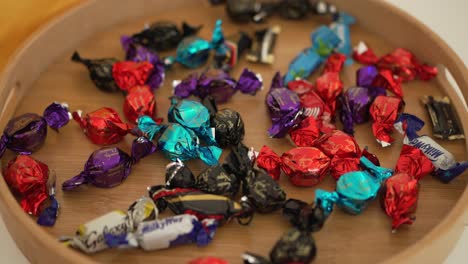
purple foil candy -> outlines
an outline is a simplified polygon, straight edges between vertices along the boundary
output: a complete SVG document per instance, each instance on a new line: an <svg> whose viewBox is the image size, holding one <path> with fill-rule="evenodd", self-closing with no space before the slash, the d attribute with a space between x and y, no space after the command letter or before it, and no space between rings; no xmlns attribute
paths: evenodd
<svg viewBox="0 0 468 264"><path fill-rule="evenodd" d="M62 190L67 191L74 189L83 184L91 184L97 187L104 188L110 188L118 185L127 178L131 171L131 167L133 162L132 158L128 154L116 147L105 147L93 152L86 163L82 172L78 175L66 181L62 185Z"/></svg>
<svg viewBox="0 0 468 264"><path fill-rule="evenodd" d="M378 74L378 70L375 66L371 65L372 66L366 66L362 67L357 71L356 76L356 82L357 86L370 88L375 78Z"/></svg>
<svg viewBox="0 0 468 264"><path fill-rule="evenodd" d="M70 118L70 114L68 110L68 106L66 103L60 104L55 102L50 105L44 110L43 116L47 123L49 127L50 127L55 130L57 130L62 127L66 125L69 122Z"/></svg>
<svg viewBox="0 0 468 264"><path fill-rule="evenodd" d="M271 86L270 89L277 88L281 88L285 87L283 79L280 73L281 72L277 72L274 76L272 80Z"/></svg>
<svg viewBox="0 0 468 264"><path fill-rule="evenodd" d="M261 89L263 85L262 80L260 75L258 75L251 71L246 68L245 68L241 74L237 83L236 90L238 90L242 92L243 93L254 95Z"/></svg>
<svg viewBox="0 0 468 264"><path fill-rule="evenodd" d="M231 78L227 73L222 70L218 69L210 69L201 75L198 81L198 88L196 91L195 95L203 99L209 95L213 97L218 104L224 103L228 101L236 91L236 81Z"/></svg>
<svg viewBox="0 0 468 264"><path fill-rule="evenodd" d="M145 137L138 137L133 141L132 146L132 157L135 163L142 159L143 158L153 153L157 150L157 148L153 143L153 142Z"/></svg>
<svg viewBox="0 0 468 264"><path fill-rule="evenodd" d="M122 34L120 41L121 41L121 45L124 50L126 55L125 58L126 60L130 60L135 57L136 51L134 42L131 36L123 35Z"/></svg>
<svg viewBox="0 0 468 264"><path fill-rule="evenodd" d="M300 100L297 94L290 90L286 88L275 88L271 89L266 98L266 102L269 109L270 114L272 121L272 127L268 131L269 136L275 138L281 138L285 136L289 130L298 124L301 120L301 115L302 113L300 105Z"/></svg>
<svg viewBox="0 0 468 264"><path fill-rule="evenodd" d="M194 94L197 88L198 81L198 77L196 73L192 73L194 74L191 74L187 77L174 86L174 95L180 98L186 98Z"/></svg>
<svg viewBox="0 0 468 264"><path fill-rule="evenodd" d="M33 113L27 113L14 118L9 121L5 129L2 137L0 150L7 148L13 151L21 154L28 155L37 150L42 146L47 135L47 124L45 118Z"/></svg>

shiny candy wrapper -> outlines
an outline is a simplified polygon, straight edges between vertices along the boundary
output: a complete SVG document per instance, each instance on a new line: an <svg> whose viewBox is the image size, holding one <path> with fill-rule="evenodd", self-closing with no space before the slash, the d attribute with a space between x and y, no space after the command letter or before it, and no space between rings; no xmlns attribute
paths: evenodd
<svg viewBox="0 0 468 264"><path fill-rule="evenodd" d="M360 41L357 46L353 49L353 59L358 62L364 64L375 64L378 60L379 59L372 49L371 49L362 41Z"/></svg>
<svg viewBox="0 0 468 264"><path fill-rule="evenodd" d="M90 78L96 86L98 88L103 91L108 92L116 92L120 90L115 81L112 73L114 64L118 62L118 60L114 58L90 59L86 59L81 57L78 52L75 51L71 58L72 61L85 65L88 69Z"/></svg>
<svg viewBox="0 0 468 264"><path fill-rule="evenodd" d="M192 188L179 188L167 189L163 186L154 186L149 188L149 195L157 205L159 210L162 211L168 207L174 213L178 215L183 214L190 214L196 216L198 220L211 219L218 221L222 223L236 217L239 223L249 223L252 217L252 210L249 204L245 202L238 203L226 197L213 194L208 194Z"/></svg>
<svg viewBox="0 0 468 264"><path fill-rule="evenodd" d="M169 122L175 122L195 132L196 135L206 143L209 145L216 145L215 137L213 128L210 127L210 114L208 110L204 105L199 102L190 100L178 100L174 98L171 101L171 107L169 108L168 119Z"/></svg>
<svg viewBox="0 0 468 264"><path fill-rule="evenodd" d="M125 36L121 36L121 43L123 48L126 53L126 60L137 62L143 62L147 61L153 65L153 68L148 77L146 83L152 90L159 88L162 84L164 80L165 76L165 66L164 62L160 59L158 55L147 48L142 46L136 45L135 44L132 38Z"/></svg>
<svg viewBox="0 0 468 264"><path fill-rule="evenodd" d="M109 145L114 144L121 141L125 135L129 132L130 128L127 124L123 122L118 114L113 108L104 107L87 114L84 118L80 110L72 113L74 119L80 126L85 134L94 144L101 145Z"/></svg>
<svg viewBox="0 0 468 264"><path fill-rule="evenodd" d="M286 88L278 88L272 87L267 95L266 100L272 122L272 127L269 128L268 133L270 137L279 138L284 137L290 129L297 125L302 119L301 116L303 112L301 108L300 100L297 94Z"/></svg>
<svg viewBox="0 0 468 264"><path fill-rule="evenodd" d="M291 140L299 147L306 147L313 146L314 141L320 136L320 131L319 126L314 116L309 116L301 121L298 126L290 130L289 133Z"/></svg>
<svg viewBox="0 0 468 264"><path fill-rule="evenodd" d="M76 235L71 237L60 237L64 244L82 251L89 254L98 252L110 248L106 242L105 237L106 234L119 235L126 234L129 232L133 232L142 222L149 221L156 219L158 215L158 211L155 205L149 197L142 197L134 202L129 208L127 212L116 210L108 213L79 226L76 231Z"/></svg>
<svg viewBox="0 0 468 264"><path fill-rule="evenodd" d="M39 216L38 220L38 224L46 226L53 226L58 215L59 204L55 198L55 175L51 174L47 165L29 156L19 155L11 160L3 171L3 175L6 182L13 192L19 194L20 198L20 205L26 213L36 216ZM48 197L50 201L48 207L46 207Z"/></svg>
<svg viewBox="0 0 468 264"><path fill-rule="evenodd" d="M202 26L194 27L184 22L182 24L182 30L179 29L176 24L168 21L159 21L150 25L143 30L139 32L134 34L130 37L126 36L124 37L131 39L131 41L138 45L140 45L154 51L166 51L175 48L181 42L183 38L196 34L201 27Z"/></svg>
<svg viewBox="0 0 468 264"><path fill-rule="evenodd" d="M341 53L332 53L327 59L325 62L324 67L323 73L333 72L338 73L342 71L346 58L346 56Z"/></svg>
<svg viewBox="0 0 468 264"><path fill-rule="evenodd" d="M164 249L184 244L195 243L199 246L205 246L209 244L214 237L217 226L216 220L210 219L206 219L199 221L195 216L187 214L180 215L139 223L135 231L129 230L129 233L113 234L104 234L106 242L110 247L139 247L146 251Z"/></svg>
<svg viewBox="0 0 468 264"><path fill-rule="evenodd" d="M140 116L144 115L154 117L157 113L155 97L149 86L143 85L145 86L136 86L130 89L128 94L126 95L123 107L124 114L129 121L135 124Z"/></svg>
<svg viewBox="0 0 468 264"><path fill-rule="evenodd" d="M396 79L390 70L383 69L385 70L380 70L378 74L373 81L372 86L384 88L392 92L392 93L400 98L403 98L403 93L401 85L401 79Z"/></svg>
<svg viewBox="0 0 468 264"><path fill-rule="evenodd" d="M328 216L333 210L334 205L336 204L350 214L360 214L365 210L371 201L375 199L383 181L393 175L393 170L377 166L364 157L360 157L361 165L366 171L356 171L347 173L343 175L338 179L335 192L330 192L319 189L316 190L316 204L319 204L323 209L326 216Z"/></svg>
<svg viewBox="0 0 468 264"><path fill-rule="evenodd" d="M178 160L170 163L166 167L166 172L165 176L166 184L166 188L192 188L195 184L195 178L192 172L184 163Z"/></svg>
<svg viewBox="0 0 468 264"><path fill-rule="evenodd" d="M419 180L434 170L431 160L425 156L421 150L405 144L402 149L395 170L395 174L386 180L382 189L382 205L387 215L392 218L392 229L395 230L403 224L412 224L415 218L414 215L418 198L419 186Z"/></svg>
<svg viewBox="0 0 468 264"><path fill-rule="evenodd" d="M214 257L202 257L198 258L192 260L187 264L229 264L228 262L222 259Z"/></svg>
<svg viewBox="0 0 468 264"><path fill-rule="evenodd" d="M44 143L47 136L47 126L57 131L68 123L70 119L70 115L68 111L68 105L65 103L62 104L54 102L45 109L42 116L32 113L25 113L10 120L7 124L0 139L0 158L7 149L22 154L28 155L40 149Z"/></svg>
<svg viewBox="0 0 468 264"><path fill-rule="evenodd" d="M423 121L415 116L404 113L395 124L395 126L401 133L405 133L404 143L421 150L432 162L435 168L434 175L440 180L445 183L448 183L464 172L468 167L468 161L457 162L454 155L441 146L428 136L418 136L416 132L420 130L424 125Z"/></svg>
<svg viewBox="0 0 468 264"><path fill-rule="evenodd" d="M237 175L242 182L242 189L243 193L253 205L258 212L263 213L268 213L276 210L280 208L286 199L286 194L277 181L276 181L269 175L265 171L254 168L254 161L250 154L252 150L250 150L241 143L237 146L233 148L230 154L226 159L226 164L227 168L226 170Z"/></svg>
<svg viewBox="0 0 468 264"><path fill-rule="evenodd" d="M225 61L221 61L221 63L215 66L219 68L226 68L229 70L233 68L233 67L237 65L238 61L244 53L251 48L253 42L251 37L246 33L241 31L236 34L227 37L225 41L225 45L229 48L228 56Z"/></svg>
<svg viewBox="0 0 468 264"><path fill-rule="evenodd" d="M83 171L78 175L66 181L62 185L62 190L67 191L72 190L83 184L91 184L97 187L104 188L110 188L120 184L129 176L132 166L141 159L151 154L157 150L153 143L144 137L141 137L134 140L132 146L132 157L117 147L105 147L93 152L85 164Z"/></svg>
<svg viewBox="0 0 468 264"><path fill-rule="evenodd" d="M328 26L322 25L312 32L311 35L312 47L314 51L322 57L327 58L341 42L340 37L332 30Z"/></svg>
<svg viewBox="0 0 468 264"><path fill-rule="evenodd" d="M158 136L165 130L166 126L160 124L160 122L156 122L154 119L149 116L140 116L137 121L137 126L139 131L146 137L150 140L153 140Z"/></svg>
<svg viewBox="0 0 468 264"><path fill-rule="evenodd" d="M338 73L334 72L326 72L316 80L316 84L315 86L317 94L324 100L325 104L329 107L332 120L335 114L336 108L336 103L338 96L342 93L343 89L343 84L340 78Z"/></svg>
<svg viewBox="0 0 468 264"><path fill-rule="evenodd" d="M316 52L311 48L306 48L294 58L290 64L287 72L284 78L284 81L286 84L297 79L307 79L325 60Z"/></svg>
<svg viewBox="0 0 468 264"><path fill-rule="evenodd" d="M287 175L292 183L297 186L314 186L322 181L328 171L330 163L330 158L326 156L323 152L316 148L312 147L300 147L294 148L286 152L279 156L266 146L264 146L257 157L257 165L261 168L265 169L274 179L279 179L280 175L279 167Z"/></svg>
<svg viewBox="0 0 468 264"><path fill-rule="evenodd" d="M191 130L186 128L179 124L175 123L170 123L161 136L158 143L159 148L162 150L166 157L173 161L179 159L182 161L199 158L208 165L216 165L223 150L215 146L200 146L199 140L195 133Z"/></svg>
<svg viewBox="0 0 468 264"><path fill-rule="evenodd" d="M425 96L422 100L428 112L432 122L433 128L433 133L434 137L444 139L452 140L465 138L458 119L455 113L448 97L439 98L430 96Z"/></svg>
<svg viewBox="0 0 468 264"><path fill-rule="evenodd" d="M154 67L150 62L146 61L141 62L127 61L123 61L121 62L116 62L113 66L112 71L112 75L117 85L120 89L124 91L128 91L135 86L140 85L144 85L147 81L154 68Z"/></svg>
<svg viewBox="0 0 468 264"><path fill-rule="evenodd" d="M400 112L403 104L401 99L397 97L387 96L377 96L376 98L370 107L369 111L372 118L373 119L372 128L373 133L376 138L377 142L383 146L381 147L389 147L394 140L390 135L392 133L394 124L397 119Z"/></svg>
<svg viewBox="0 0 468 264"><path fill-rule="evenodd" d="M287 218L291 224L293 226L301 230L311 232L316 232L320 230L323 226L326 219L322 208L319 206L313 204L309 204L303 201L295 199L288 199L283 206L283 216Z"/></svg>
<svg viewBox="0 0 468 264"><path fill-rule="evenodd" d="M254 41L252 45L251 51L247 54L246 59L250 62L268 64L273 64L275 57L273 53L278 35L281 31L281 27L278 25L277 25L261 30L255 32L255 36Z"/></svg>
<svg viewBox="0 0 468 264"><path fill-rule="evenodd" d="M353 50L351 42L350 30L350 26L356 23L356 19L352 16L344 12L340 12L335 15L335 22L330 25L330 29L339 37L341 41L337 47L336 46L336 51L340 53L345 55L346 63L346 65L350 65L353 62L351 58Z"/></svg>
<svg viewBox="0 0 468 264"><path fill-rule="evenodd" d="M211 123L215 129L215 139L219 146L223 148L228 146L235 145L239 144L243 139L245 134L245 128L244 123L241 116L237 111L227 108L219 110L213 118Z"/></svg>

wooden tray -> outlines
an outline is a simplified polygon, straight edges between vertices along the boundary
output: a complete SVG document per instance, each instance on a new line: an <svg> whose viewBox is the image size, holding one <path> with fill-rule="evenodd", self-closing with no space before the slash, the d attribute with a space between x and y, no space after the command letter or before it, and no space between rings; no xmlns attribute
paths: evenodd
<svg viewBox="0 0 468 264"><path fill-rule="evenodd" d="M69 57L76 48L86 57L124 57L118 41L121 34L136 32L147 22L166 19L176 22L184 20L205 25L200 35L209 38L216 18L223 18L225 34L236 32L239 26L231 23L227 18L223 8L211 8L206 1L148 1L101 0L85 2L42 28L27 41L8 64L0 83L1 129L12 116L28 112L40 113L51 101L67 101L72 109L81 109L88 113L102 106L110 106L121 112L123 97L119 94L108 94L98 91L89 80L84 67L70 62ZM250 226L244 227L232 222L219 229L212 244L201 249L191 245L151 252L137 250L109 250L89 257L57 243L57 235L72 235L78 225L115 209L125 209L133 200L146 193L146 186L163 183L166 160L160 152L135 166L131 175L122 185L112 189L99 189L89 185L67 194L58 189L57 197L61 204L61 213L55 228L42 228L23 212L1 177L0 184L0 208L7 227L22 251L32 263L91 263L95 262L114 263L184 263L193 258L210 255L221 257L232 263L241 263L240 254L247 250L266 255L279 237L290 225L279 214L257 215ZM449 184L443 184L429 176L422 181L416 223L408 228L402 228L395 234L390 233L390 222L376 201L361 216L350 216L336 209L320 233L314 234L319 250L315 263L372 263L384 261L391 263L441 263L461 233L468 211L467 172ZM463 93L464 100L468 99L468 73L463 63L441 39L422 24L400 10L381 1L361 0L335 1L339 8L357 16L358 24L352 27L353 44L363 39L381 55L396 47L404 47L413 51L423 61L439 65L440 73L436 81L426 82L414 81L404 85L407 112L412 113L428 121L427 115L419 101L421 95L449 95L463 124L464 131L468 131L468 115L463 103L447 80L444 67L450 71ZM58 133L49 133L46 145L33 156L48 164L57 174L59 184L80 172L89 154L98 147L87 140L78 125L72 122ZM286 71L288 63L301 49L310 45L309 34L317 25L330 23L326 18L309 17L306 21L287 21L276 18L269 19L268 24L281 23L282 29L276 48L276 60L274 65L247 65L264 76L266 88L276 70ZM264 103L265 90L254 97L238 94L224 106L239 110L246 124L246 144L259 149L266 143L280 153L293 147L288 141L270 139L265 135L270 123ZM370 124L357 126L356 138L361 146L367 146L379 156L384 166L393 167L399 155L402 138L395 134L396 144L386 149L380 148L371 135ZM190 71L179 66L167 73L165 85L156 92L159 115L165 117L168 107L172 80L183 77ZM290 197L313 201L315 188L294 188L284 176L280 182ZM460 160L467 159L467 141L439 142ZM355 71L359 64L345 69L342 75L346 88L355 83ZM333 190L335 183L330 176L318 187ZM200 162L195 161L188 164L196 173L205 166ZM250 32L263 26L251 24L242 25L242 29ZM130 135L119 147L129 151L131 139ZM246 63L243 59L232 75L237 77ZM14 155L9 151L3 160L3 167ZM431 134L431 126L424 127L423 133Z"/></svg>

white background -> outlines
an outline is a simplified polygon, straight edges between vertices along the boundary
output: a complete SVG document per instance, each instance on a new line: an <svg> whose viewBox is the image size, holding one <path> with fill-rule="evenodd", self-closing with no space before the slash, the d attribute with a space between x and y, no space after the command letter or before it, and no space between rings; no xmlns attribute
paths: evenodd
<svg viewBox="0 0 468 264"><path fill-rule="evenodd" d="M417 18L422 21L443 38L457 53L465 63L468 61L468 35L465 28L468 24L468 0L385 0L403 9ZM25 264L29 263L17 247L6 229L0 217L0 263ZM466 226L461 238L451 254L447 259L445 264L449 264L468 263L468 228Z"/></svg>

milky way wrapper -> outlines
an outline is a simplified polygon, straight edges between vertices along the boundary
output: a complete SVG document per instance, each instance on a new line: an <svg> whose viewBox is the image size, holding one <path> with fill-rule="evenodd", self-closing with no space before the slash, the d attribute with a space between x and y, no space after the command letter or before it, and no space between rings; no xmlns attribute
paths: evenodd
<svg viewBox="0 0 468 264"><path fill-rule="evenodd" d="M341 176L338 180L336 186L336 190L333 192L329 192L321 189L317 189L315 202L322 207L326 216L328 216L333 210L335 204L346 212L354 215L361 214L376 197L384 180L393 175L393 170L377 166L364 157L361 157L361 166L367 170L349 172Z"/></svg>
<svg viewBox="0 0 468 264"><path fill-rule="evenodd" d="M272 64L275 58L274 53L273 54L277 36L281 31L280 26L277 25L261 30L255 32L255 38L250 52L247 54L246 59L251 62L268 64Z"/></svg>
<svg viewBox="0 0 468 264"><path fill-rule="evenodd" d="M86 223L81 225L77 228L75 236L64 236L59 239L64 242L64 244L82 251L88 254L95 253L109 248L105 239L105 234L119 235L126 234L135 230L140 223L156 219L158 215L158 211L155 205L149 197L142 197L134 202L129 208L127 212L116 210L108 213Z"/></svg>
<svg viewBox="0 0 468 264"><path fill-rule="evenodd" d="M199 221L195 216L187 214L183 214L165 218L139 223L135 231L129 230L129 233L114 234L110 233L104 234L106 242L110 247L126 248L139 247L147 251L163 249L185 244L195 243L199 246L204 246L210 243L214 237L217 226L216 220L210 219L206 219Z"/></svg>
<svg viewBox="0 0 468 264"><path fill-rule="evenodd" d="M425 96L422 100L432 122L433 128L433 136L437 138L452 140L465 138L460 124L457 116L452 106L448 97L437 98L430 96Z"/></svg>

